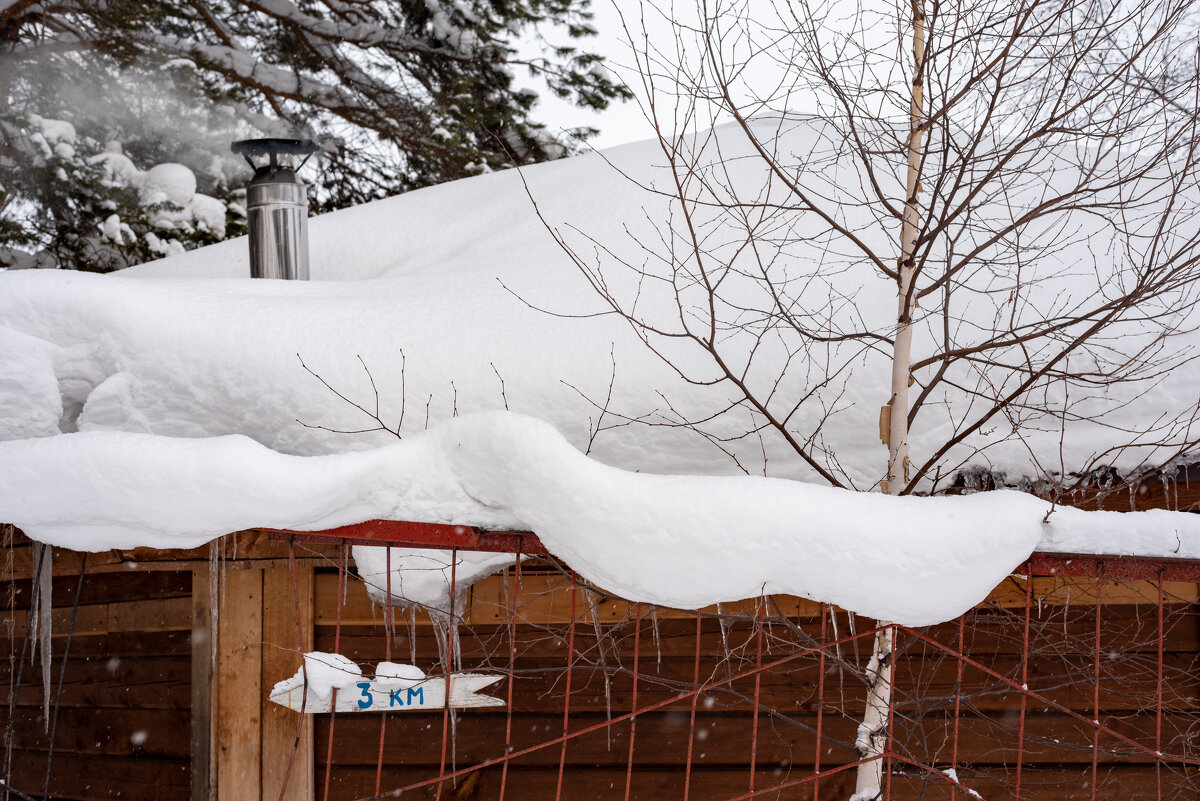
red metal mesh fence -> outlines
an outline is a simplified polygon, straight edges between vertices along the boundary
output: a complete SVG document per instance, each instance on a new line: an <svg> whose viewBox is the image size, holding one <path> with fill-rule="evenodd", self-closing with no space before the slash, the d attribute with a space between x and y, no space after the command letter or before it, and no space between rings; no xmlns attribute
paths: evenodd
<svg viewBox="0 0 1200 801"><path fill-rule="evenodd" d="M317 627L315 649L342 653L367 668L384 658L505 677L490 693L507 701L503 708L315 716L318 797L332 799L416 798L465 799L848 799L854 791L858 729L864 713L868 660L877 623L832 607L792 598L766 597L691 613L613 599L550 559L521 563L514 557L512 568L475 586L451 621L399 613L374 625L342 625L341 612ZM1128 561L1038 557L994 591L988 601L955 621L927 628L894 627L893 680L881 796L886 799L1200 799L1200 630L1195 566L1177 562L1173 574L1151 564L1131 573ZM362 581L339 571L338 581Z"/></svg>

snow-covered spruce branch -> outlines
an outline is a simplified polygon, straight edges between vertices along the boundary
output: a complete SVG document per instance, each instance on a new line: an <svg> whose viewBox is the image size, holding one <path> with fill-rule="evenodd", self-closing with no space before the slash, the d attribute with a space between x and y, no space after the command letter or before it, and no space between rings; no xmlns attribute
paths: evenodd
<svg viewBox="0 0 1200 801"><path fill-rule="evenodd" d="M587 0L548 4L531 0L498 5L482 0L396 4L322 2L299 4L286 0L230 0L226 2L147 3L119 7L102 3L36 4L10 3L1 8L0 89L9 108L48 115L66 114L53 98L83 85L116 102L122 82L152 83L164 70L215 105L228 106L243 120L266 116L263 132L274 135L303 133L323 140L329 179L315 184L320 204L335 207L508 165L510 153L525 163L559 157L574 148L572 139L547 130L533 119L533 107L540 87L584 107L602 108L628 93L603 66L603 58L578 44L595 33ZM86 103L76 103L80 119L93 114ZM522 83L516 70L528 72L532 80Z"/></svg>

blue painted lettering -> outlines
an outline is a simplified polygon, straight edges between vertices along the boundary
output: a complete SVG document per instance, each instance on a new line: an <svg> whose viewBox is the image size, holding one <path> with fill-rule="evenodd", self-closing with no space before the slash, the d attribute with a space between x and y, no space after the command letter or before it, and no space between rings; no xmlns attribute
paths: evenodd
<svg viewBox="0 0 1200 801"><path fill-rule="evenodd" d="M392 690L389 690L389 708L393 706L404 706L402 698L400 697L401 689L396 689Z"/></svg>
<svg viewBox="0 0 1200 801"><path fill-rule="evenodd" d="M419 699L419 705L424 705L425 701L423 694L423 687L418 687L414 689L410 687L407 691L407 700L409 705L412 705L414 697L415 698Z"/></svg>
<svg viewBox="0 0 1200 801"><path fill-rule="evenodd" d="M360 688L362 693L362 699L358 700L357 704L360 709L366 709L373 705L373 697L370 691L371 684L368 682L357 683L356 686Z"/></svg>

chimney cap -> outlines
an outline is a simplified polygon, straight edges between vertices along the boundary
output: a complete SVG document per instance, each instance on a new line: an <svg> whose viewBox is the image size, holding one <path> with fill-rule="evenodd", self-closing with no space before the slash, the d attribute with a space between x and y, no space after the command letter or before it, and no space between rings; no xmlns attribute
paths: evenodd
<svg viewBox="0 0 1200 801"><path fill-rule="evenodd" d="M242 155L249 165L256 170L256 177L265 170L272 175L279 170L298 171L312 154L320 150L319 146L311 139L260 138L235 141L231 146L231 152Z"/></svg>

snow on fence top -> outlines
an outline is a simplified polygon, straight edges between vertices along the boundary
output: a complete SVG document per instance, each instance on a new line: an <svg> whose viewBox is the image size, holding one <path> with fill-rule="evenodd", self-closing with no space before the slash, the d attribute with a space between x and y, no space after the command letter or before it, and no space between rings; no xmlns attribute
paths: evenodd
<svg viewBox="0 0 1200 801"><path fill-rule="evenodd" d="M1044 526L1045 503L1023 495L937 499L892 499L782 480L818 481L816 469L770 430L692 340L667 337L647 345L599 294L635 293L641 318L662 322L695 312L686 293L644 275L658 269L655 242L669 248L676 204L653 187L670 184L657 145L648 143L425 189L311 221L311 283L251 281L241 239L107 276L42 272L0 272L0 410L0 514L36 537L77 548L190 544L249 525L313 529L376 517L528 528L590 580L631 597L684 606L786 590L907 624L951 617L980 598L1039 543L1072 542L1072 549L1197 555L1191 520L1163 513L1115 518L1058 510ZM1096 462L1132 467L1169 456L1174 445L1155 422L1200 398L1200 371L1177 369L1071 398L1061 418L995 419L945 452L943 478L970 464L1019 476ZM854 340L799 354L777 337L742 345L730 329L730 354L754 355L744 379L771 383L779 403L808 398L788 417L790 429L811 444L817 463L856 490L877 487L887 458L876 431L880 405L889 398L887 350ZM894 285L817 238L798 236L765 256L807 272L814 308L830 327L850 318L885 333L894 322ZM1085 254L1046 249L1051 264L1010 316L1040 315L1073 291L1093 290L1130 252L1096 246ZM948 388L909 436L914 454L929 454L954 431L956 413L977 400ZM884 249L893 233L854 201L859 183L836 163L820 177L858 231ZM740 131L718 131L727 180L751 189L766 178ZM808 155L831 147L821 122L807 119L787 132L782 145ZM1162 320L1118 324L1104 346L1135 351ZM717 207L700 202L692 210L715 238L726 221ZM930 347L940 333L931 321L919 331L913 352ZM574 263L548 231L529 200L575 251ZM1075 228L1095 226L1095 246L1110 234L1089 214ZM1197 337L1183 333L1168 344L1184 355ZM729 309L750 299L734 281ZM769 235L757 244L768 251L781 240ZM537 419L484 413L501 408ZM975 302L1008 302L985 292Z"/></svg>
<svg viewBox="0 0 1200 801"><path fill-rule="evenodd" d="M779 591L827 601L872 616L918 626L952 618L976 604L1040 543L1092 544L1143 551L1184 548L1180 556L1200 558L1200 517L1165 511L1127 514L1058 509L1043 524L1051 505L1030 495L1008 491L930 498L861 493L783 479L756 477L669 476L622 471L585 457L545 422L503 411L462 416L405 440L370 451L317 457L282 456L243 437L188 439L121 433L88 433L0 444L6 475L0 494L0 507L35 538L82 550L148 544L163 547L192 546L225 532L256 526L318 530L374 518L412 519L535 531L547 548L596 585L628 598L687 609Z"/></svg>

